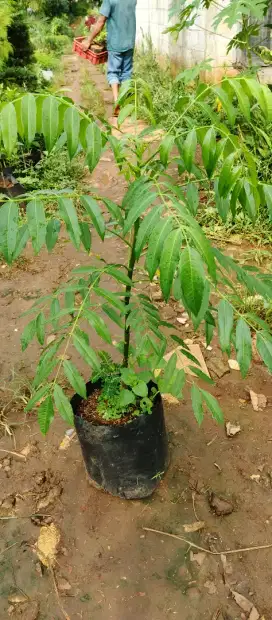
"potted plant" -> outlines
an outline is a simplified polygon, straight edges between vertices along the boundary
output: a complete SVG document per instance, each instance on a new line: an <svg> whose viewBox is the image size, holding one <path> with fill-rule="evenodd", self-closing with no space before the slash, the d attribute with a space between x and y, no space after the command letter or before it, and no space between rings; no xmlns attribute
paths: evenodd
<svg viewBox="0 0 272 620"><path fill-rule="evenodd" d="M193 127L177 133L175 123L150 154L147 132L116 139L107 123L102 128L68 99L47 95L26 95L1 107L2 144L9 155L16 148L17 132L29 148L37 131L43 133L48 153L66 140L71 159L83 148L90 171L94 170L105 148L112 148L118 167L128 181L128 189L120 205L91 192L78 198L70 192L52 192L51 199L57 203L57 216L45 215L42 192L25 196L27 221L20 222L17 200L7 201L0 209L0 251L9 264L18 258L30 238L36 255L45 244L49 252L53 251L62 224L75 248L82 246L91 253L91 226L103 241L112 235L122 241L128 258L122 263L108 263L104 257L90 260L90 264L78 267L74 270L68 283L63 283L53 295L39 298L31 310L33 317L25 328L21 338L23 351L36 336L42 349L33 384L33 393L26 410L37 409L41 432L47 433L56 409L69 425L75 423L87 469L94 484L120 497L139 498L148 496L155 488L168 465L168 454L161 394L168 393L180 399L187 376L177 363L180 352L189 359L192 373L189 377L193 410L199 425L207 408L218 422L223 422L223 414L217 401L199 381L213 382L202 372L183 339L177 334L176 327L162 320L148 290L149 282L158 281L165 302L172 295L186 309L196 330L203 325L207 345L211 342L216 327L222 352L234 350L243 376L247 374L252 359L252 333L256 335L257 351L272 373L272 339L268 325L255 314L238 311L234 302L245 290L271 301L271 279L263 273L242 267L238 262L211 245L195 218L198 206L198 185L210 193L222 220L241 209L255 222L260 201L271 209L271 186L259 183L250 154L224 121L225 113L234 121L233 115L247 113L251 106L259 104L261 115L271 118L271 92L252 78L225 79L221 87L202 85L189 101L183 102L180 117L188 119L194 106L204 102L213 120L199 130ZM130 83L120 95L120 102L129 97L120 114L119 122L136 108ZM169 162L175 159L181 174L179 185L167 174ZM113 353L92 348L93 330ZM84 361L86 369L83 377L71 357L74 349ZM225 111L217 118L212 109L213 103L219 96ZM76 394L71 401L64 390L64 380L68 381ZM118 342L112 341L111 327L114 323L121 330ZM150 102L148 87L141 82L144 98ZM175 354L165 359L166 349L177 347ZM198 144L202 150L202 163L196 155ZM234 105L230 100L230 92L237 94ZM175 145L180 154L172 153ZM45 336L52 333L49 343ZM114 290L109 280L116 283Z"/></svg>

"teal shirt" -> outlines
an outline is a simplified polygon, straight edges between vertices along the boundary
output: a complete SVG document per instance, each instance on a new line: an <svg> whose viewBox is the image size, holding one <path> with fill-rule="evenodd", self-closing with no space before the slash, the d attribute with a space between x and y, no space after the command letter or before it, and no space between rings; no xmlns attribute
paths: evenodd
<svg viewBox="0 0 272 620"><path fill-rule="evenodd" d="M109 51L120 52L124 52L133 49L135 45L136 31L136 8L137 0L104 0L99 13L107 18L107 24L108 40L107 45Z"/></svg>

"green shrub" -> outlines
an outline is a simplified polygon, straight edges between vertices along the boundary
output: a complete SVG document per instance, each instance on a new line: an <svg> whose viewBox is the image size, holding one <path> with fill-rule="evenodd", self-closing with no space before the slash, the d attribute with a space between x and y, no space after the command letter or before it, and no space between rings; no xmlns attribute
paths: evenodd
<svg viewBox="0 0 272 620"><path fill-rule="evenodd" d="M70 5L69 4L69 0L42 0L41 5L42 12L43 12L45 16L51 18L62 15L64 13L69 14Z"/></svg>
<svg viewBox="0 0 272 620"><path fill-rule="evenodd" d="M41 50L36 50L35 55L36 60L42 70L51 70L56 69L59 64L59 60L56 56L49 52L45 52Z"/></svg>
<svg viewBox="0 0 272 620"><path fill-rule="evenodd" d="M14 84L18 85L22 87L26 90L30 90L35 91L41 86L42 86L36 73L34 70L26 67L15 66L13 67L5 67L0 73L0 80L5 86L9 86Z"/></svg>
<svg viewBox="0 0 272 620"><path fill-rule="evenodd" d="M67 46L71 44L70 38L68 36L64 35L57 35L49 34L45 36L44 41L44 48L50 51L52 50L53 51L59 54L62 54L64 50Z"/></svg>
<svg viewBox="0 0 272 620"><path fill-rule="evenodd" d="M62 17L54 17L51 23L51 27L50 29L52 34L55 35L65 35L69 37L73 37L73 31L71 27L69 25L69 21L67 16L65 15L60 16Z"/></svg>
<svg viewBox="0 0 272 620"><path fill-rule="evenodd" d="M25 68L25 67L33 64L35 60L34 55L34 48L31 42L28 25L24 20L24 18L20 12L19 14L15 14L12 22L8 29L8 40L12 46L12 50L6 62L6 66L14 68L15 67L20 67Z"/></svg>

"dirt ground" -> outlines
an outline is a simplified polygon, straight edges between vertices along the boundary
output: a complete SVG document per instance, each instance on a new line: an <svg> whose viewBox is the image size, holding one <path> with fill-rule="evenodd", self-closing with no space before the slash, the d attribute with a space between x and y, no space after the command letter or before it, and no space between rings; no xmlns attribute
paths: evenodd
<svg viewBox="0 0 272 620"><path fill-rule="evenodd" d="M4 413L14 435L9 436L4 427L0 442L0 617L25 620L57 620L63 618L74 620L164 620L174 618L181 620L272 620L272 548L247 551L221 556L224 551L272 544L272 385L268 373L256 357L247 380L243 382L238 372L229 370L214 342L212 351L206 351L198 337L204 357L216 382L213 392L225 412L226 422L239 422L242 431L233 438L226 437L226 430L207 418L200 430L195 422L187 393L179 406L164 402L171 454L169 470L152 497L144 501L122 501L95 490L88 483L78 442L74 438L65 451L59 448L68 427L57 418L45 439L41 436L34 414L25 416L20 396L34 371L39 347L33 343L23 355L20 349L20 335L28 318L20 318L38 296L51 291L67 278L73 266L90 262L86 254L77 253L63 236L53 254L43 253L36 259L28 248L25 258L12 268L0 264L1 343L0 392L1 410L10 401ZM111 155L107 153L92 176L91 184L113 200L120 199L126 186L118 174ZM55 572L42 568L36 553L36 543L43 523L54 523L61 535ZM93 235L93 251L117 262L124 252L118 241L110 239L105 246ZM208 500L212 492L227 499L234 509L228 516L218 516L212 511ZM79 101L77 76L80 60L67 57L64 64L68 84L73 77L75 88L74 98ZM267 396L268 404L263 411L253 411L247 388ZM181 540L145 531L145 527L176 534L207 550L206 554ZM110 97L100 70L90 67L91 75L109 103ZM186 534L183 525L204 521L201 531ZM226 374L219 379L212 370L219 360L225 364ZM162 312L174 321L178 309L161 305ZM182 335L192 336L190 328L179 325ZM24 449L25 459L4 451L20 452ZM46 516L30 517L38 513Z"/></svg>

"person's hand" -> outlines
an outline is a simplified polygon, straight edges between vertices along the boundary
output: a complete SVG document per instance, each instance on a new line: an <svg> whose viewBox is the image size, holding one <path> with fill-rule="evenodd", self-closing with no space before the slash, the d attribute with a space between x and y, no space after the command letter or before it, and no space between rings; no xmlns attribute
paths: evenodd
<svg viewBox="0 0 272 620"><path fill-rule="evenodd" d="M91 42L89 38L85 39L82 43L82 48L84 52L85 50L85 52L89 49Z"/></svg>

